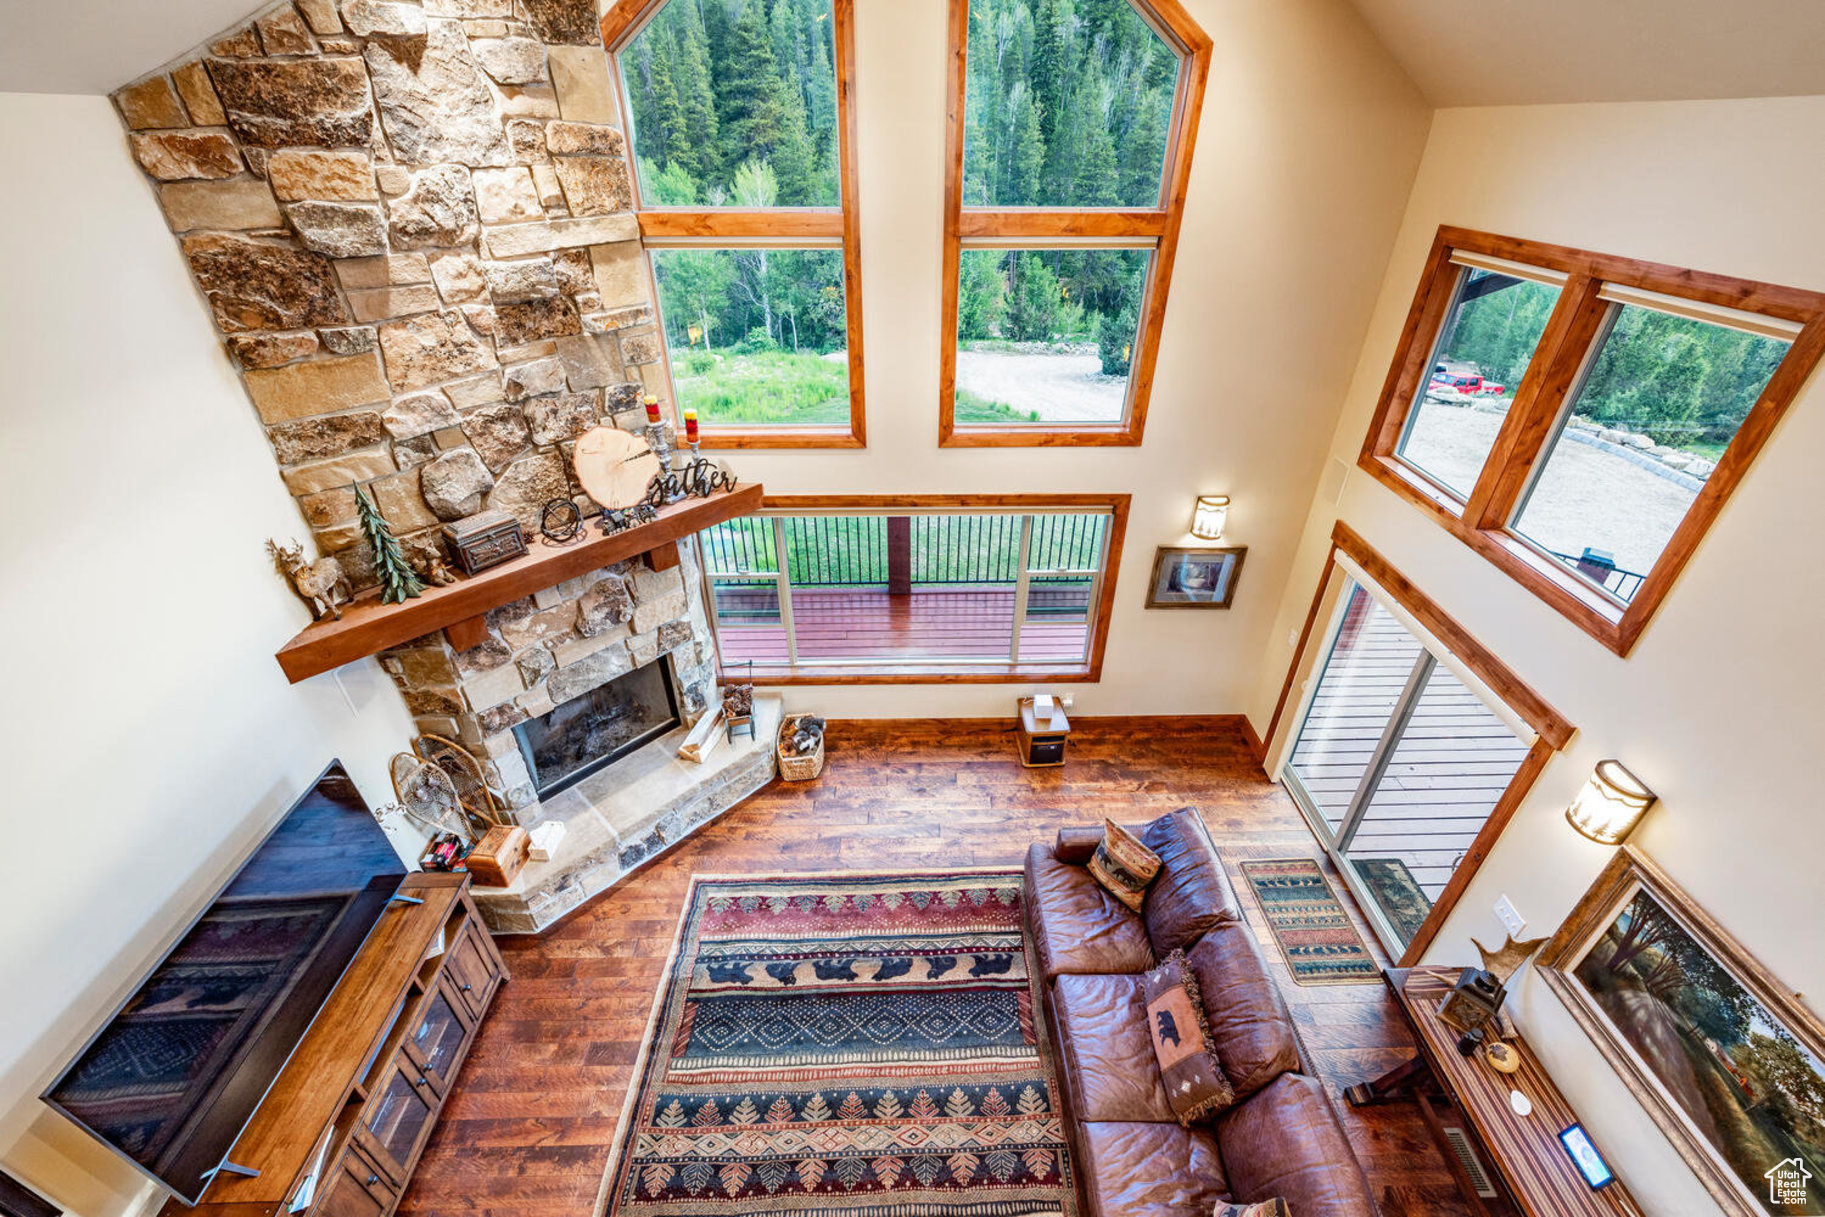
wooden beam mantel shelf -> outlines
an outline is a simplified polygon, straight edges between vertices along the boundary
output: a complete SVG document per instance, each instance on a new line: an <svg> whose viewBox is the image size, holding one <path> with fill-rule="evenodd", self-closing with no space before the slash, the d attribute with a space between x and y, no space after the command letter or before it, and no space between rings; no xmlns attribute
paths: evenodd
<svg viewBox="0 0 1825 1217"><path fill-rule="evenodd" d="M480 643L484 636L483 613L602 567L646 554L656 570L677 565L676 541L715 524L758 511L764 491L758 482L704 499L692 498L661 509L657 520L603 537L593 520L586 523L588 539L559 545L536 536L524 556L443 587L429 587L417 598L398 604L381 604L376 593L368 592L346 607L340 620L321 620L304 629L276 653L277 660L292 684L441 629L449 631L452 645L461 650Z"/></svg>

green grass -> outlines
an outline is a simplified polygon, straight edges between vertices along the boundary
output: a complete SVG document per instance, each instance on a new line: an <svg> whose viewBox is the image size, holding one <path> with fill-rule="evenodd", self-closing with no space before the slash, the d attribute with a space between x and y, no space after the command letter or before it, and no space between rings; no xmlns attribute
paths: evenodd
<svg viewBox="0 0 1825 1217"><path fill-rule="evenodd" d="M777 425L845 424L850 418L846 363L807 353L771 351L742 355L722 354L707 372L692 376L688 363L681 361L673 368L681 406L696 409L704 424Z"/></svg>
<svg viewBox="0 0 1825 1217"><path fill-rule="evenodd" d="M1030 423L1039 421L1038 411L1018 410L1002 402L986 399L958 388L955 394L954 416L955 422L973 424Z"/></svg>

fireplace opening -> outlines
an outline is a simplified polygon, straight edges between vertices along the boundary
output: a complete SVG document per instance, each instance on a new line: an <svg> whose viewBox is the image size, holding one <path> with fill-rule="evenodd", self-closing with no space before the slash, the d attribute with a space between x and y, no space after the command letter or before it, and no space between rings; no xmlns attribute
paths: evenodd
<svg viewBox="0 0 1825 1217"><path fill-rule="evenodd" d="M628 672L513 729L541 799L557 793L619 758L681 725L669 664L662 659Z"/></svg>

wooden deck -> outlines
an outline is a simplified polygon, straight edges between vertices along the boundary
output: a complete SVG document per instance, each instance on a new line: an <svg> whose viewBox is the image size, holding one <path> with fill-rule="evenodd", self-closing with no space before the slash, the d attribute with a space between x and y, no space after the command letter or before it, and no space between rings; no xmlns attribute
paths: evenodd
<svg viewBox="0 0 1825 1217"><path fill-rule="evenodd" d="M1013 627L1014 595L1012 589L972 588L955 590L917 589L903 596L872 589L794 590L792 598L799 661L911 662L945 660L1007 661ZM753 662L759 667L784 667L790 663L785 630L778 613L777 597L770 591L724 589L717 593L717 631L725 665ZM1034 591L1029 598L1029 615L1021 631L1019 661L1029 663L1077 663L1083 659L1089 633L1082 593Z"/></svg>
<svg viewBox="0 0 1825 1217"><path fill-rule="evenodd" d="M1354 860L1398 858L1430 900L1436 899L1506 788L1528 750L1510 729L1442 664L1434 668L1347 851ZM1315 696L1289 765L1334 832L1340 827L1423 648L1378 604L1364 596L1365 605L1353 606Z"/></svg>

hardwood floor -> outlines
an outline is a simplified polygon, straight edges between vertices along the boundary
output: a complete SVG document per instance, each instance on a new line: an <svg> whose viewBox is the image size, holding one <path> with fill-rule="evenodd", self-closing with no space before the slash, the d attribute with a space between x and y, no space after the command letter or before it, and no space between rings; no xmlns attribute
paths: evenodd
<svg viewBox="0 0 1825 1217"><path fill-rule="evenodd" d="M1094 823L1105 814L1136 822L1187 804L1198 805L1226 859L1323 855L1289 798L1260 773L1236 719L1080 720L1065 768L1025 770L1016 759L1010 722L983 720L833 722L826 773L815 783L771 785L541 936L499 939L512 974L482 1030L399 1212L413 1216L458 1213L532 1217L590 1214L687 884L692 873L766 873L927 866L1019 865L1027 847L1065 823ZM1307 1048L1334 1099L1387 1217L1466 1213L1415 1108L1398 1104L1355 1112L1342 1103L1339 1091L1404 1059L1410 1041L1381 985L1300 987L1290 980L1245 882L1232 864L1231 875ZM1347 905L1350 898L1327 862L1322 864Z"/></svg>

